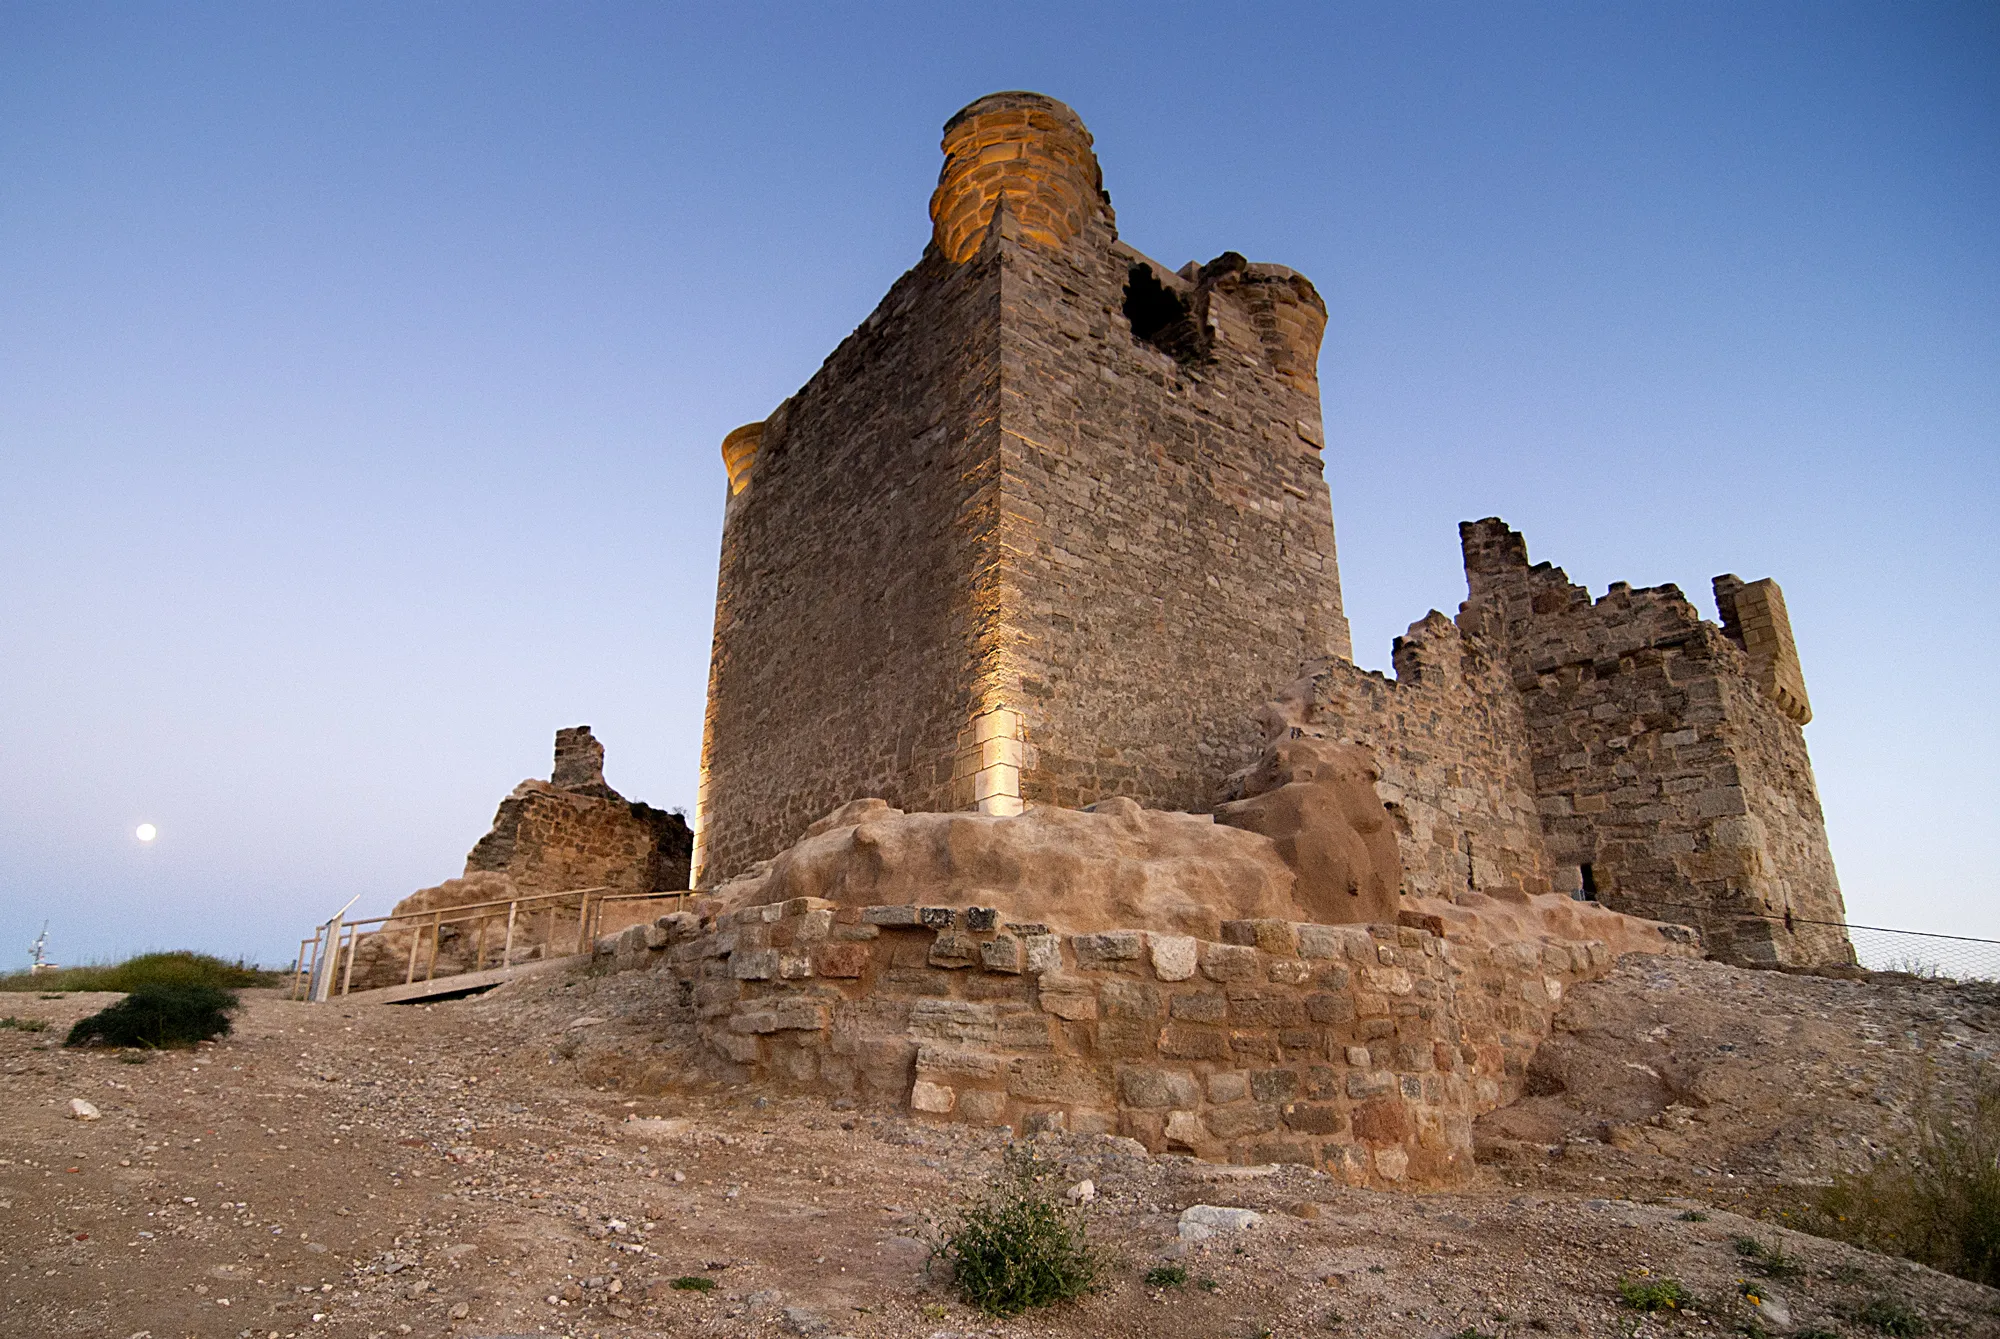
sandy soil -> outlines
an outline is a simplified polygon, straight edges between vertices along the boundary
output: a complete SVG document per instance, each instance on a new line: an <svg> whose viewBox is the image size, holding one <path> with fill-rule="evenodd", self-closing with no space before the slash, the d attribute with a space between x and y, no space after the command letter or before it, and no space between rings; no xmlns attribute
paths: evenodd
<svg viewBox="0 0 2000 1339"><path fill-rule="evenodd" d="M514 984L481 998L422 1006L304 1006L252 991L231 1040L130 1065L117 1054L61 1051L59 1030L115 996L0 997L0 1014L49 1021L48 1032L0 1028L0 1304L6 1335L128 1337L814 1335L1360 1336L1876 1332L1845 1317L1879 1294L1915 1305L1939 1334L2000 1334L2000 1293L1778 1226L1806 1183L1894 1135L1922 1084L1962 1085L1987 1063L1994 995L1922 983L1841 983L1634 957L1610 981L1574 991L1527 1103L1484 1121L1482 1183L1460 1194L1392 1195L1347 1189L1303 1168L1218 1168L1096 1137L1038 1141L1061 1185L1092 1180L1091 1233L1112 1257L1102 1289L1084 1301L1004 1322L970 1311L924 1269L923 1221L977 1191L994 1168L1005 1134L917 1124L890 1113L710 1091L633 1092L592 1085L672 1048L647 974ZM1703 1304L1695 1311L1645 1319L1617 1305L1616 1281L1645 1272L1679 1279ZM1266 1215L1258 1227L1188 1246L1176 1239L1177 1215L1194 1203L1248 1207ZM1732 1239L1751 1235L1795 1258L1800 1272L1773 1282L1746 1268ZM1145 1271L1170 1262L1187 1270L1183 1287L1147 1288ZM72 1119L71 1098L95 1103L101 1119ZM714 1281L712 1292L673 1288L681 1276Z"/></svg>

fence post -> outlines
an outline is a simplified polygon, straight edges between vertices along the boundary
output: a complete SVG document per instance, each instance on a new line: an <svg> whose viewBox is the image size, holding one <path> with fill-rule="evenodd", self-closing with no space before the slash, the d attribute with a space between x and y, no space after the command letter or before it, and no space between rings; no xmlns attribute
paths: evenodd
<svg viewBox="0 0 2000 1339"><path fill-rule="evenodd" d="M435 970L440 947L441 931L442 909L439 909L434 915L432 931L432 948L430 952L426 978L427 982L435 980Z"/></svg>
<svg viewBox="0 0 2000 1339"><path fill-rule="evenodd" d="M326 946L325 953L319 952L316 944L314 977L311 1002L325 1002L331 998L333 987L333 979L339 966L339 945L343 919L339 913L320 930Z"/></svg>
<svg viewBox="0 0 2000 1339"><path fill-rule="evenodd" d="M359 935L358 926L351 926L348 930L348 939L346 961L342 976L340 993L343 997L350 993L355 958Z"/></svg>

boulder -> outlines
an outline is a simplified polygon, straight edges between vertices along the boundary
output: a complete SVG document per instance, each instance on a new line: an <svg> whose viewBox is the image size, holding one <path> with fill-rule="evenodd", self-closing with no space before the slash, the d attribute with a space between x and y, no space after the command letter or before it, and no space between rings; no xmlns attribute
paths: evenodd
<svg viewBox="0 0 2000 1339"><path fill-rule="evenodd" d="M1362 746L1288 734L1271 743L1261 764L1244 779L1246 798L1217 807L1217 821L1266 836L1296 877L1292 895L1304 913L1296 919L1332 924L1392 923L1398 915L1402 873L1396 838L1374 786L1380 774L1372 754Z"/></svg>

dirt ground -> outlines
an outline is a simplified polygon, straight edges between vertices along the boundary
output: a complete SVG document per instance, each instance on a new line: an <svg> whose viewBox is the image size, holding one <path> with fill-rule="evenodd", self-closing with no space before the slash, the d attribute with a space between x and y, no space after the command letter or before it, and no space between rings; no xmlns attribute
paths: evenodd
<svg viewBox="0 0 2000 1339"><path fill-rule="evenodd" d="M1935 1334L2000 1334L2000 1293L1782 1227L1813 1182L1899 1138L1921 1093L1955 1095L1986 1072L2000 1035L2000 992L1913 981L1836 982L1630 957L1609 981L1573 990L1523 1103L1482 1120L1480 1183L1453 1194L1354 1191L1303 1168L1228 1168L1145 1154L1128 1141L1086 1136L1037 1140L1061 1186L1091 1180L1090 1232L1111 1258L1101 1289L1082 1301L1001 1322L967 1309L925 1267L924 1220L975 1193L995 1167L1006 1133L919 1124L891 1113L717 1091L634 1092L603 1085L669 1049L648 974L517 982L483 997L425 1006L304 1006L252 991L228 1041L148 1058L60 1049L61 1029L115 996L0 996L0 1014L50 1023L48 1031L0 1030L0 1334L125 1339L554 1335L1083 1336L1440 1336L1881 1333L1853 1317L1875 1298L1915 1308ZM1257 1209L1262 1223L1196 1244L1177 1240L1178 1214L1195 1203ZM1618 1280L1677 1278L1698 1306L1645 1318L1617 1303ZM1770 1280L1738 1254L1739 1236L1779 1249L1797 1271ZM1163 1264L1185 1269L1184 1285L1147 1287L1145 1272ZM100 1119L74 1119L71 1099L94 1103Z"/></svg>

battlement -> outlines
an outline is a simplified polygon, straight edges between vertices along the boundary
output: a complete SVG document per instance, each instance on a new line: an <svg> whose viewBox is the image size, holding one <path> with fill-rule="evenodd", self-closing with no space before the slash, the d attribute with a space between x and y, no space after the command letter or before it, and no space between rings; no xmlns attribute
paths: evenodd
<svg viewBox="0 0 2000 1339"><path fill-rule="evenodd" d="M1724 633L1745 650L1751 660L1751 672L1761 690L1790 718L1803 727L1813 717L1803 682L1803 674L1782 593L1776 582L1768 578L1748 583L1730 573L1714 578L1713 587Z"/></svg>
<svg viewBox="0 0 2000 1339"><path fill-rule="evenodd" d="M1495 517L1460 526L1469 590L1458 623L1502 649L1519 695L1548 855L1558 888L1603 899L1618 909L1699 925L1713 951L1743 961L1840 962L1852 957L1838 924L1844 914L1801 727L1811 719L1797 653L1777 583L1718 576L1714 585L1722 624L1705 621L1674 584L1641 589L1615 582L1596 600L1549 563L1530 564L1525 539Z"/></svg>
<svg viewBox="0 0 2000 1339"><path fill-rule="evenodd" d="M732 500L739 495L749 486L765 425L762 421L743 425L726 435L720 448L728 479L729 493Z"/></svg>

